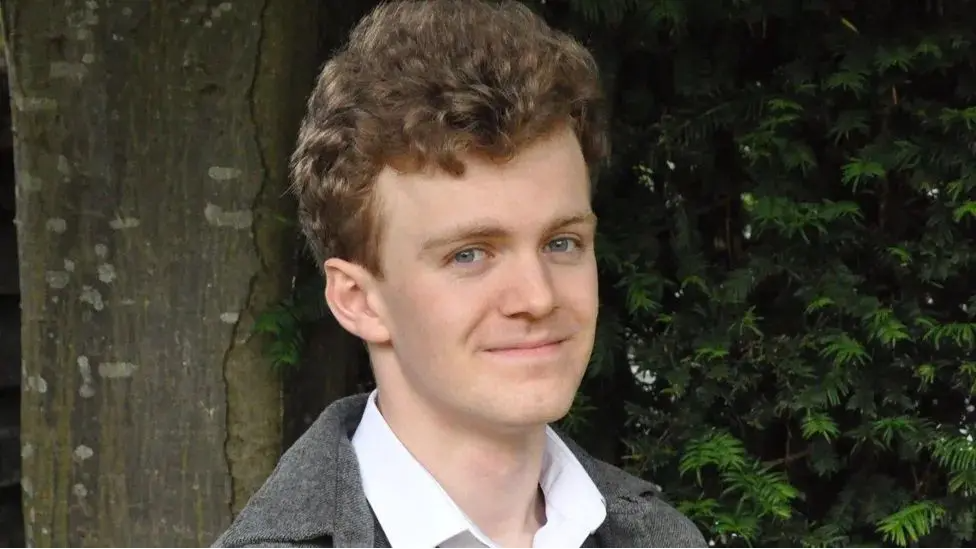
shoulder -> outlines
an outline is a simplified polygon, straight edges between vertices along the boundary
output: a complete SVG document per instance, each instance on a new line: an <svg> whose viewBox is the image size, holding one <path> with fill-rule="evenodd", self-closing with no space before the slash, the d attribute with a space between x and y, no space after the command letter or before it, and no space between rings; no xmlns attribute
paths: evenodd
<svg viewBox="0 0 976 549"><path fill-rule="evenodd" d="M234 545L225 545L219 540L209 547L215 548L224 547L257 548L331 548L334 546L329 538L324 538L314 543L305 543L289 542L283 543L257 542L248 544Z"/></svg>
<svg viewBox="0 0 976 549"><path fill-rule="evenodd" d="M607 463L590 458L594 480L604 493L607 500L607 519L604 544L608 546L661 547L708 547L707 542L696 525L669 502L660 487Z"/></svg>
<svg viewBox="0 0 976 549"><path fill-rule="evenodd" d="M366 400L365 394L343 398L331 404L298 440L280 458L274 470L212 547L327 547L336 546L373 547L375 538L373 517L362 489L357 461L349 436L362 413Z"/></svg>

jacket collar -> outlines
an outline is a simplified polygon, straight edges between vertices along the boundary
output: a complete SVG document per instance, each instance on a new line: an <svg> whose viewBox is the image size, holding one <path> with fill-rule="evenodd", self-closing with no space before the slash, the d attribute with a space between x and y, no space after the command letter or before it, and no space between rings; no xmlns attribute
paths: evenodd
<svg viewBox="0 0 976 549"><path fill-rule="evenodd" d="M273 473L251 499L228 530L213 544L216 548L261 543L282 544L330 538L333 547L374 547L377 535L375 521L361 486L359 466L350 439L365 409L368 393L341 398L329 406L290 449L283 455ZM658 487L593 458L566 437L562 437L607 500L607 519L597 533L605 546L631 546L636 533L648 527L645 521L649 496L652 501L659 491Z"/></svg>

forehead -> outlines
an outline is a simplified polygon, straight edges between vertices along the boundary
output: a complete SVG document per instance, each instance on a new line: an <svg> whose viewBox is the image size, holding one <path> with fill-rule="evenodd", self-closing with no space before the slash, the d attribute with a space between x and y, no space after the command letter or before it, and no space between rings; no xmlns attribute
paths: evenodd
<svg viewBox="0 0 976 549"><path fill-rule="evenodd" d="M443 231L457 225L480 221L490 221L516 230L520 227L528 229L549 223L554 219L589 211L589 174L578 142L571 129L562 130L527 147L508 162L499 163L473 156L465 157L465 173L459 177L435 170L413 173L398 173L387 167L378 177L376 191L383 221L384 241L401 240L405 237L421 238L433 232Z"/></svg>

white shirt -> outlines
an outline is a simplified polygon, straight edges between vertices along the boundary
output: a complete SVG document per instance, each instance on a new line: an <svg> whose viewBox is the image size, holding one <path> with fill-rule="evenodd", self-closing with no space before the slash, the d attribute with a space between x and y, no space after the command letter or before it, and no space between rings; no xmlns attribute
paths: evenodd
<svg viewBox="0 0 976 549"><path fill-rule="evenodd" d="M369 397L362 419L351 441L358 459L365 495L392 547L497 547L458 507L424 466L417 461L394 434L376 406L376 390ZM579 547L606 519L605 501L598 489L572 452L551 428L547 428L547 439L540 485L545 497L546 523L534 536L533 548Z"/></svg>

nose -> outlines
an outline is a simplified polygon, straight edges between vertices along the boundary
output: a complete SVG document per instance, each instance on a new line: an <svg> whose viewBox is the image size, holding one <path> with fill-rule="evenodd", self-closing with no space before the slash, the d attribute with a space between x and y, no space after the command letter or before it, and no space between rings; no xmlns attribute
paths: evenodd
<svg viewBox="0 0 976 549"><path fill-rule="evenodd" d="M550 314L555 307L555 294L551 273L543 258L537 256L513 262L507 274L501 306L501 310L504 315L511 317L526 316L532 318L543 318Z"/></svg>

